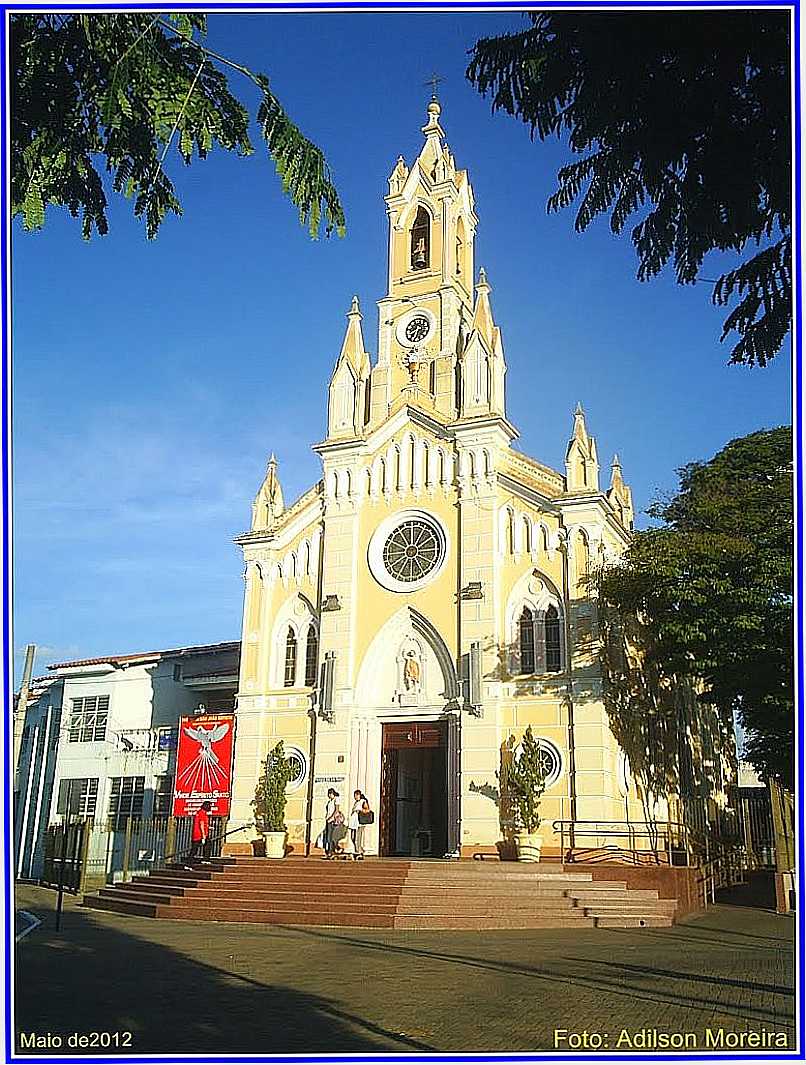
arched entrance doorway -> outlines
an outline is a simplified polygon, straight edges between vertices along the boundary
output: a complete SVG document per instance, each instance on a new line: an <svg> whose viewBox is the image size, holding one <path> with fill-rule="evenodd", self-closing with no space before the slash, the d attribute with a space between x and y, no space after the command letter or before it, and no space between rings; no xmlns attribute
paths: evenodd
<svg viewBox="0 0 806 1065"><path fill-rule="evenodd" d="M461 729L456 671L446 645L432 624L409 606L390 619L373 640L360 670L352 721L350 763L351 788L358 787L366 794L377 813L376 824L365 835L367 853L406 857L442 857L458 849L460 837L460 757Z"/></svg>

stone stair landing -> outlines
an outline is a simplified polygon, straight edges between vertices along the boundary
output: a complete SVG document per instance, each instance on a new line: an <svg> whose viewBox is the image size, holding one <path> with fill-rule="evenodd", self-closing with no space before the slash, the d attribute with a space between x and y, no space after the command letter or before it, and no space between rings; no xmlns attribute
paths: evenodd
<svg viewBox="0 0 806 1065"><path fill-rule="evenodd" d="M625 882L594 880L592 873L530 863L484 863L372 859L359 863L293 858L277 861L259 858L239 857L194 864L191 869L170 866L124 884L106 887L83 900L87 907L123 914L167 919L246 923L418 929L500 929L671 926L676 902L658 898L657 890L630 890Z"/></svg>

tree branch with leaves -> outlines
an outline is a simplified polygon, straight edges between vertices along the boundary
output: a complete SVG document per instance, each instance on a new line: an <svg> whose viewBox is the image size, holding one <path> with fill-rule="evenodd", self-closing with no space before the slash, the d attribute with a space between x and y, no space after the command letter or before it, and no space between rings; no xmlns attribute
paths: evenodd
<svg viewBox="0 0 806 1065"><path fill-rule="evenodd" d="M199 14L31 14L12 15L10 33L11 111L11 183L12 215L21 217L25 230L42 229L48 206L65 207L80 223L83 237L108 233L107 200L102 171L110 174L112 189L132 200L135 217L144 219L147 237L154 238L167 214L182 215L181 202L164 166L173 142L185 164L205 159L216 146L245 157L255 151L249 137L249 112L231 91L227 73L237 74L260 91L257 119L269 156L273 159L284 193L298 209L300 221L315 238L323 226L326 234L345 232L344 212L323 153L296 127L271 89L269 79L205 46L206 16Z"/></svg>
<svg viewBox="0 0 806 1065"><path fill-rule="evenodd" d="M476 42L466 76L483 95L491 95L493 110L502 110L526 123L534 139L564 138L576 158L558 170L558 190L548 199L548 210L556 211L578 202L575 229L584 232L598 216L610 214L610 230L619 235L632 219L631 237L638 256L638 280L654 277L670 263L680 285L701 281L700 270L710 252L726 252L744 256L742 262L713 281L712 302L723 307L736 296L739 300L724 323L721 339L736 334L730 362L764 365L781 350L792 321L791 246L791 116L790 23L787 11L534 12L525 30Z"/></svg>

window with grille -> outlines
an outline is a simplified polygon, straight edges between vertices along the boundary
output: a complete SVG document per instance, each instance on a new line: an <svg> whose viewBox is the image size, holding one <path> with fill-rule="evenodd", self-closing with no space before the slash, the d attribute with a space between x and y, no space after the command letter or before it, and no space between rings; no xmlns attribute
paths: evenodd
<svg viewBox="0 0 806 1065"><path fill-rule="evenodd" d="M562 668L561 661L561 650L560 621L557 609L552 605L546 610L545 621L545 643L546 665L547 671L558 671Z"/></svg>
<svg viewBox="0 0 806 1065"><path fill-rule="evenodd" d="M308 630L306 646L305 681L306 686L312 687L316 686L318 654L318 635L315 627L312 623Z"/></svg>
<svg viewBox="0 0 806 1065"><path fill-rule="evenodd" d="M534 620L532 612L525 606L519 621L520 667L520 672L526 674L533 674L536 670Z"/></svg>
<svg viewBox="0 0 806 1065"><path fill-rule="evenodd" d="M173 787L174 779L172 774L165 774L157 777L155 783L153 816L156 818L171 817L172 807Z"/></svg>
<svg viewBox="0 0 806 1065"><path fill-rule="evenodd" d="M117 777L111 779L111 790L108 814L113 823L115 829L124 828L129 818L142 818L145 787L145 779L142 775L137 777Z"/></svg>
<svg viewBox="0 0 806 1065"><path fill-rule="evenodd" d="M297 641L294 629L289 627L286 642L286 648L284 672L284 687L292 687L295 685L296 673L297 649Z"/></svg>
<svg viewBox="0 0 806 1065"><path fill-rule="evenodd" d="M103 741L106 736L108 717L109 695L72 698L70 720L68 732L68 742L82 742Z"/></svg>
<svg viewBox="0 0 806 1065"><path fill-rule="evenodd" d="M57 813L67 817L71 816L91 818L95 816L98 791L98 778L65 778L60 780L57 801Z"/></svg>

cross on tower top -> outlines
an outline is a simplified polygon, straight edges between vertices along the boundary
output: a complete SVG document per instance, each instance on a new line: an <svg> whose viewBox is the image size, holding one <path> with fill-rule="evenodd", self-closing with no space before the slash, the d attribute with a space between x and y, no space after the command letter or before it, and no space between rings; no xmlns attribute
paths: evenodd
<svg viewBox="0 0 806 1065"><path fill-rule="evenodd" d="M446 80L435 72L423 83L426 85L430 85L432 89L432 99L437 100L437 88L440 82Z"/></svg>

